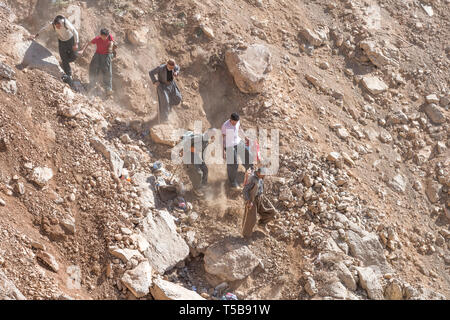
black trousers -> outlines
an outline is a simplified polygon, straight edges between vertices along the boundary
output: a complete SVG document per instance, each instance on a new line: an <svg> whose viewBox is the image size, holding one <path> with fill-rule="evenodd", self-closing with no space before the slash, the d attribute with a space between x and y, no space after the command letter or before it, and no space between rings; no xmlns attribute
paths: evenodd
<svg viewBox="0 0 450 320"><path fill-rule="evenodd" d="M207 184L208 176L208 169L204 161L200 164L189 164L188 167L188 174L195 189L199 189L201 187L206 185Z"/></svg>
<svg viewBox="0 0 450 320"><path fill-rule="evenodd" d="M73 49L74 43L75 45L74 38L73 36L72 38L66 41L64 41L58 40L60 57L62 61L62 67L64 71L65 75L72 76L72 71L69 63L75 61L78 55Z"/></svg>
<svg viewBox="0 0 450 320"><path fill-rule="evenodd" d="M248 147L247 147L242 140L237 146L231 147L226 148L226 152L227 170L228 178L231 185L237 185L236 176L237 178L238 162L238 157L241 159L242 163L246 170L253 168L253 164L250 163L250 155Z"/></svg>

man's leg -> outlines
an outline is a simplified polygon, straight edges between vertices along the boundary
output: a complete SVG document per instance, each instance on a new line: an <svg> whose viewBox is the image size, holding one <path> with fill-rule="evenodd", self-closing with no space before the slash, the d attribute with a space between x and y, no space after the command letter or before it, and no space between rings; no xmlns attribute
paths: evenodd
<svg viewBox="0 0 450 320"><path fill-rule="evenodd" d="M239 144L237 149L238 151L239 158L241 159L242 163L246 170L250 169L248 168L253 168L253 164L251 164L250 158L250 154L249 149L242 140Z"/></svg>
<svg viewBox="0 0 450 320"><path fill-rule="evenodd" d="M227 169L228 178L230 183L232 187L238 187L237 183L236 178L238 166L237 161L237 148L235 147L230 147L226 149Z"/></svg>
<svg viewBox="0 0 450 320"><path fill-rule="evenodd" d="M112 91L112 57L111 59L112 54L108 54L103 56L103 69L102 67L103 74L103 81L104 87L107 93L111 93Z"/></svg>
<svg viewBox="0 0 450 320"><path fill-rule="evenodd" d="M58 40L58 47L60 56L62 63L62 68L64 72L67 76L71 77L72 73L71 68L69 62L70 57L69 59L68 51L69 41L64 41Z"/></svg>
<svg viewBox="0 0 450 320"><path fill-rule="evenodd" d="M254 202L251 208L245 208L244 210L244 214L242 228L242 235L247 238L251 236L253 232L253 229L256 223L257 219L257 206Z"/></svg>
<svg viewBox="0 0 450 320"><path fill-rule="evenodd" d="M202 182L201 182L203 186L207 184L208 178L208 168L205 162L204 162L200 165L200 169L202 172Z"/></svg>
<svg viewBox="0 0 450 320"><path fill-rule="evenodd" d="M97 82L99 69L99 55L96 53L95 53L91 61L89 68L89 77L90 85L89 83L90 88L94 88Z"/></svg>
<svg viewBox="0 0 450 320"><path fill-rule="evenodd" d="M170 85L169 88L170 92L169 96L170 100L170 105L172 106L180 104L182 97L180 92L174 80Z"/></svg>
<svg viewBox="0 0 450 320"><path fill-rule="evenodd" d="M158 97L159 105L159 110L160 114L161 122L164 122L168 120L168 118L170 110L169 98L168 93L166 88L163 88L163 84L159 84L157 88Z"/></svg>
<svg viewBox="0 0 450 320"><path fill-rule="evenodd" d="M268 198L263 195L260 196L256 198L258 198L258 209L257 209L260 216L260 218L258 222L260 225L265 225L274 219L276 215L277 211L273 206L269 200Z"/></svg>

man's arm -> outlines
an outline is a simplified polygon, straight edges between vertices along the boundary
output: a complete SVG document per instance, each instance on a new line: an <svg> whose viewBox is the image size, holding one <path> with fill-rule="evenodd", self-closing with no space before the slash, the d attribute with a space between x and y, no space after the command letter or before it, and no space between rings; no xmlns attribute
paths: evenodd
<svg viewBox="0 0 450 320"><path fill-rule="evenodd" d="M180 69L179 65L176 65L174 69L173 75L175 76L173 77L177 77L179 75Z"/></svg>
<svg viewBox="0 0 450 320"><path fill-rule="evenodd" d="M84 47L83 47L81 51L79 51L79 54L80 56L83 55L84 52L89 45L93 45L92 41L94 41L92 40L88 42L87 42Z"/></svg>
<svg viewBox="0 0 450 320"><path fill-rule="evenodd" d="M35 35L31 35L29 38L29 40L33 40L37 38L38 38L39 34L41 34L43 32L48 30L49 29L53 26L52 22L49 23L39 30Z"/></svg>
<svg viewBox="0 0 450 320"><path fill-rule="evenodd" d="M149 75L151 79L152 83L156 85L159 84L159 81L157 80L155 75L159 72L160 66L157 67L153 69L154 70L149 71Z"/></svg>

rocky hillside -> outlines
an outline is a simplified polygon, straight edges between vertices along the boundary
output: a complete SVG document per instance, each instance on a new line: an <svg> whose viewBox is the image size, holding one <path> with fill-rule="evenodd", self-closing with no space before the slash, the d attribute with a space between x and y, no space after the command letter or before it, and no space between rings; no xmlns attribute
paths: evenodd
<svg viewBox="0 0 450 320"><path fill-rule="evenodd" d="M0 299L219 299L224 292L233 292L241 299L450 299L450 188L449 113L450 4L448 0L409 1L391 0L294 1L256 0L91 1L0 0L0 215ZM257 229L249 240L239 236L243 212L242 197L227 188L225 166L210 166L209 190L204 198L194 197L184 168L171 162L171 148L179 138L172 133L176 128L191 130L198 119L207 127L219 128L234 110L241 114L243 128L280 129L280 169L265 180L267 194L280 213L267 231ZM60 12L70 19L79 30L82 45L96 35L101 26L109 27L119 44L118 57L113 60L113 97L106 98L100 89L88 95L81 86L88 81L87 67L93 52L92 48L73 64L77 92L61 82L57 42L49 32L33 42L26 39ZM182 68L178 82L184 102L174 110L168 125L156 125L157 94L149 81L148 71L172 56ZM154 189L175 180L184 185L188 211L179 210L173 201L163 201ZM119 178L125 168L130 174L129 180ZM155 161L163 164L161 170L152 170Z"/></svg>

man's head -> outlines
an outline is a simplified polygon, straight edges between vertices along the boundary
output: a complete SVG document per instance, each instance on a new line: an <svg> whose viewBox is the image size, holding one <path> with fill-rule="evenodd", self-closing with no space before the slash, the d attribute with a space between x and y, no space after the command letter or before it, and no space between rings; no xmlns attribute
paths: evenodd
<svg viewBox="0 0 450 320"><path fill-rule="evenodd" d="M109 35L110 34L108 29L104 28L103 27L100 31L100 35L102 39L102 40L106 41Z"/></svg>
<svg viewBox="0 0 450 320"><path fill-rule="evenodd" d="M233 126L235 126L239 120L240 118L238 114L236 113L232 113L230 117L230 121Z"/></svg>
<svg viewBox="0 0 450 320"><path fill-rule="evenodd" d="M60 15L56 16L53 22L53 26L54 25L56 29L60 29L61 28L64 21L63 22L64 18L64 17Z"/></svg>
<svg viewBox="0 0 450 320"><path fill-rule="evenodd" d="M174 70L175 66L175 60L171 59L168 60L166 65L168 70L170 71Z"/></svg>

